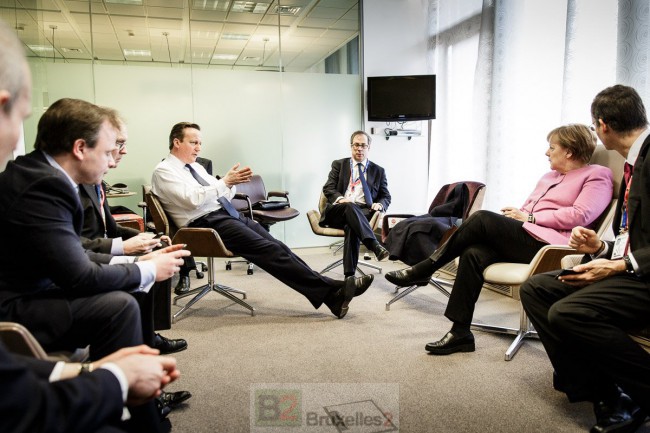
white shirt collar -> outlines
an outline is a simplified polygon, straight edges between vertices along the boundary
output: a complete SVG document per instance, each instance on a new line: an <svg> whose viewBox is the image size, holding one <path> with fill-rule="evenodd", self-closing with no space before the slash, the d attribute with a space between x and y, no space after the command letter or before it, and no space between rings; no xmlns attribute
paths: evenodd
<svg viewBox="0 0 650 433"><path fill-rule="evenodd" d="M74 189L78 191L78 185L64 169L58 164L54 158L45 152L41 151L50 165L55 168L59 170L67 177Z"/></svg>
<svg viewBox="0 0 650 433"><path fill-rule="evenodd" d="M643 144L646 139L650 134L650 128L646 128L637 138L630 149L627 157L626 162L634 166L636 160Z"/></svg>

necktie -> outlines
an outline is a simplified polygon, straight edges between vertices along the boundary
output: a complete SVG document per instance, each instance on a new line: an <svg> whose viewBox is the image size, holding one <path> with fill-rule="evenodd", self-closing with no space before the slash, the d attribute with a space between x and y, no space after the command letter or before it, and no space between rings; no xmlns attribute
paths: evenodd
<svg viewBox="0 0 650 433"><path fill-rule="evenodd" d="M107 238L106 217L104 206L105 198L104 190L100 184L96 184L95 186L96 192L98 198L99 206L99 212L102 218L102 220L104 224L104 238Z"/></svg>
<svg viewBox="0 0 650 433"><path fill-rule="evenodd" d="M624 166L624 178L626 186L628 183L629 185L629 182L633 172L633 166L630 164L626 162Z"/></svg>
<svg viewBox="0 0 650 433"><path fill-rule="evenodd" d="M370 207L373 203L369 188L367 182L367 181L364 175L363 168L361 163L357 164L358 169L359 177L361 181L363 191L366 204Z"/></svg>
<svg viewBox="0 0 650 433"><path fill-rule="evenodd" d="M218 202L227 213L231 216L235 218L239 218L239 214L236 209L235 209L227 198L222 196L217 198ZM197 182L203 186L209 186L209 183L198 174L193 168L190 164L186 164L186 166L192 175L197 181Z"/></svg>

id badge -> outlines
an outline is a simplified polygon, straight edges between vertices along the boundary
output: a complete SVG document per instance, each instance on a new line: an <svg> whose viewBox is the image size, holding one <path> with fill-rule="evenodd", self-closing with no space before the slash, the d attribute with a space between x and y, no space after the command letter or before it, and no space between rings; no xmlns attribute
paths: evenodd
<svg viewBox="0 0 650 433"><path fill-rule="evenodd" d="M617 236L614 242L614 244L611 259L619 259L623 257L627 253L629 241L629 232L625 232Z"/></svg>

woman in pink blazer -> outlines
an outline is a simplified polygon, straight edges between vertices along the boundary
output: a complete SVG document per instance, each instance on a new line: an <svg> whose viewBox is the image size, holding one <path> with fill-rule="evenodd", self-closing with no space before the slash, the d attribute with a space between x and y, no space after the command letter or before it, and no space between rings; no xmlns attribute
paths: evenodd
<svg viewBox="0 0 650 433"><path fill-rule="evenodd" d="M576 226L591 227L611 201L613 189L612 173L609 168L588 164L596 146L596 138L586 125L572 124L554 129L547 136L549 147L545 155L549 158L551 171L542 177L529 197L520 208L504 207L500 214L488 211L478 211L465 221L444 245L440 246L430 257L412 267L387 273L385 279L399 286L426 285L434 272L459 256L459 266L445 315L453 324L451 330L440 340L426 345L426 350L433 354L440 355L458 352L470 352L475 350L474 337L470 330L474 308L483 284L483 270L495 262L529 263L542 246L549 244L567 244L572 228Z"/></svg>

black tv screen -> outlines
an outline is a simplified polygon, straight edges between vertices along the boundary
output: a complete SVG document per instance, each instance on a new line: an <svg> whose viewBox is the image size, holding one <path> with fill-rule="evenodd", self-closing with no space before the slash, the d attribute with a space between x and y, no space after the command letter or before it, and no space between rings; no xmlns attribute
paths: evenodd
<svg viewBox="0 0 650 433"><path fill-rule="evenodd" d="M436 75L412 75L410 76L389 76L367 77L367 98L368 120L392 122L435 119Z"/></svg>

